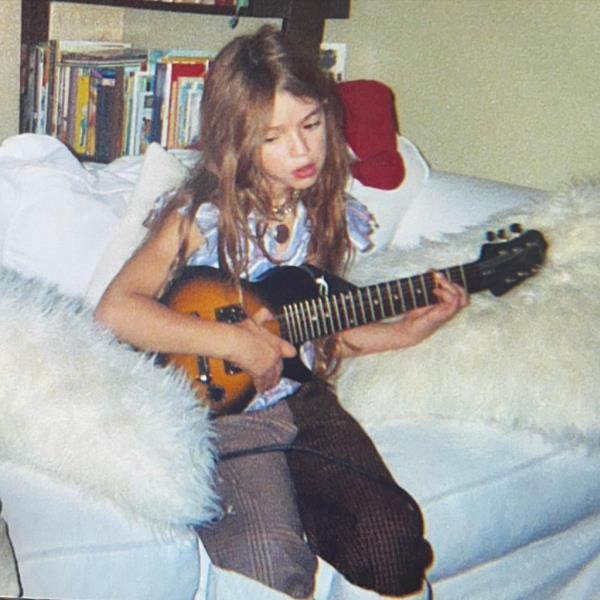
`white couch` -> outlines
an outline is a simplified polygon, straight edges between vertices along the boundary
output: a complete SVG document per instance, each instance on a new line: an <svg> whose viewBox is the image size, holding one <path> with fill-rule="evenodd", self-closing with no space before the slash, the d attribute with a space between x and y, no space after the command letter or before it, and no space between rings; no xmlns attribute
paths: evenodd
<svg viewBox="0 0 600 600"><path fill-rule="evenodd" d="M597 230L599 189L589 184L555 194L430 170L413 143L401 137L398 145L407 166L407 178L400 189L382 193L353 182L349 190L370 207L382 225L375 235L379 251L357 261L350 278L365 283L476 260L485 231L516 221L542 229L550 244L548 263L539 275L499 299L479 293L462 316L417 349L349 361L338 382L341 399L368 429L399 481L421 504L436 557L430 576L437 599L591 598L600 585L600 403L597 396L598 348L598 251L592 234ZM124 158L108 166L81 167L56 140L26 135L7 140L0 149L0 259L3 266L35 279L29 282L8 270L0 280L9 344L0 363L5 424L0 427L0 493L25 595L66 599L265 598L282 597L259 584L210 566L187 524L212 518L216 508L209 481L212 461L210 425L183 382L112 342L92 323L85 305L91 305L143 235L141 221L156 194L178 183L195 157L189 153L166 153L153 145L145 158ZM322 564L316 598L346 600L376 597L344 582L334 571ZM51 281L70 297L64 299L37 278Z"/></svg>

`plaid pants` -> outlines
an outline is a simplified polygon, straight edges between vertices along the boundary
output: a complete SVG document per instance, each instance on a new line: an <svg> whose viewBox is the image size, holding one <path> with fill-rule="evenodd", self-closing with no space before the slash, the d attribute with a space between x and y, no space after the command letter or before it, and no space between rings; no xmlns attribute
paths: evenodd
<svg viewBox="0 0 600 600"><path fill-rule="evenodd" d="M354 419L341 408L334 394L326 384L315 381L304 385L297 394L264 411L221 417L216 422L220 454L275 444L297 448L286 452L251 454L220 462L217 469L217 490L223 502L224 518L198 531L212 563L251 577L273 588L298 598L309 597L313 590L318 555L331 564L351 582L385 595L397 596L414 592L423 586L425 570L432 560L431 548L423 537L423 522L419 508L411 497L396 485L370 439Z"/></svg>

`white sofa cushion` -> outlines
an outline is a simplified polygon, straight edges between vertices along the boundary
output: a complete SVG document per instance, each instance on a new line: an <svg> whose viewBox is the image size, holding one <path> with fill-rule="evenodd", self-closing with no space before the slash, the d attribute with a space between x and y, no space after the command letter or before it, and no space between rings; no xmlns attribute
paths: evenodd
<svg viewBox="0 0 600 600"><path fill-rule="evenodd" d="M57 284L62 291L74 294L82 294L89 284L92 269L99 259L124 209L129 186L126 181L104 179L104 185L98 185L94 177L87 172L62 143L48 136L24 134L5 140L0 149L0 263L30 276L37 276Z"/></svg>
<svg viewBox="0 0 600 600"><path fill-rule="evenodd" d="M107 286L142 241L147 231L143 224L156 198L161 194L180 185L188 174L188 168L174 155L165 151L158 143L152 143L147 148L139 176L128 203L126 213L115 228L110 241L99 260L93 273L85 298L92 306L96 305Z"/></svg>

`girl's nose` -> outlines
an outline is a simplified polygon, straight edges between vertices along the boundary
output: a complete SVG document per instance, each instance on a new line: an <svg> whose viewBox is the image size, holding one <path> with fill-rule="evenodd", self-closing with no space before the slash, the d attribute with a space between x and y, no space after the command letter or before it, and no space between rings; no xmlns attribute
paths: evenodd
<svg viewBox="0 0 600 600"><path fill-rule="evenodd" d="M290 143L290 154L293 156L302 156L307 154L309 148L307 141L302 133L297 133L292 135Z"/></svg>

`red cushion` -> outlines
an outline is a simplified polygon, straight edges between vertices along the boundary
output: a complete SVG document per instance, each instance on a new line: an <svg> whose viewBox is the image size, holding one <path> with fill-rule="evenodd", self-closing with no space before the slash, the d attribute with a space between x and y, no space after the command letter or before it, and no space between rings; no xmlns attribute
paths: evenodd
<svg viewBox="0 0 600 600"><path fill-rule="evenodd" d="M390 88L380 82L368 80L357 80L337 84L337 90L344 107L344 132L348 143L357 157L357 161L352 164L352 174L364 185L387 190L396 188L402 183L405 173L404 163L396 148L397 122L393 92Z"/></svg>

